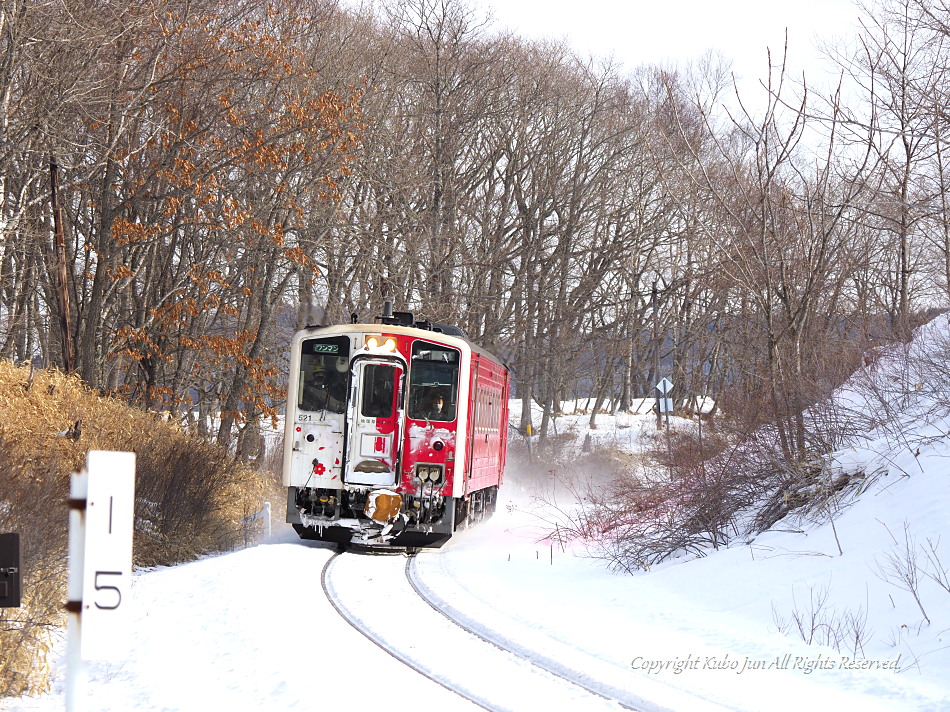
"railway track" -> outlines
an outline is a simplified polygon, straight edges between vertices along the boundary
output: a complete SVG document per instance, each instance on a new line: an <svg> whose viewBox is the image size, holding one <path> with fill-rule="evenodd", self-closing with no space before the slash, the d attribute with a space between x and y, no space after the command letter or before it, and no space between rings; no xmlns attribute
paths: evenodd
<svg viewBox="0 0 950 712"><path fill-rule="evenodd" d="M327 600L337 613L362 635L385 652L433 682L479 707L486 710L495 710L496 708L482 703L479 697L470 695L454 686L443 676L433 673L424 666L419 664L408 654L403 652L378 633L366 625L363 617L352 609L352 605L348 604L331 579L331 570L344 552L336 551L326 563L321 574L321 584Z"/></svg>
<svg viewBox="0 0 950 712"><path fill-rule="evenodd" d="M412 669L480 709L496 712L517 712L542 709L582 709L589 712L628 710L647 712L665 709L656 705L635 706L625 699L625 692L585 678L582 674L536 652L526 650L495 632L483 630L441 599L425 584L415 566L415 558L390 555L337 554L327 561L321 576L324 591L330 604L348 623L376 645Z"/></svg>
<svg viewBox="0 0 950 712"><path fill-rule="evenodd" d="M581 673L558 659L522 645L513 639L489 628L480 625L460 610L446 601L425 584L417 569L415 557L411 557L405 567L406 578L416 593L436 612L472 635L550 674L582 689L597 697L614 702L622 709L644 712L663 709L655 706L644 707L641 700L636 699L626 690Z"/></svg>

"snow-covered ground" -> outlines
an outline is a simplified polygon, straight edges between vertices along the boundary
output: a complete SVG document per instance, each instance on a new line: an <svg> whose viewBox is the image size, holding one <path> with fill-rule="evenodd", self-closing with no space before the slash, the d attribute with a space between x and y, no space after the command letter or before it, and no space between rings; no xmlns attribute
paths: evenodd
<svg viewBox="0 0 950 712"><path fill-rule="evenodd" d="M453 540L440 552L421 554L420 570L433 589L484 626L560 659L584 673L583 664L611 664L632 692L667 709L688 710L703 701L734 710L950 710L946 644L949 606L937 596L923 599L933 622L927 627L904 591L887 589L872 570L874 558L889 549L884 525L901 532L903 506L926 493L928 505L945 516L948 500L945 474L941 491L937 476L909 478L874 494L865 514L856 506L839 518L838 532L846 554L839 556L832 536L821 528L806 535L766 534L752 546L739 546L696 560L669 564L635 576L612 574L577 551L537 543L536 520L509 497L493 519ZM131 658L124 662L89 664L88 709L105 711L326 709L368 705L379 695L394 710L416 709L419 694L436 710L468 710L474 706L418 676L362 638L328 606L320 585L320 570L335 550L323 545L295 541L293 532L281 529L270 543L176 567L138 573L133 589L136 610ZM852 657L832 649L810 646L776 631L772 611L802 606L814 586L829 588L835 607L870 608L869 627L874 631L861 657L886 668L847 669ZM0 702L0 710L62 710L62 677L50 696ZM403 613L425 604L396 597L391 610ZM447 665L479 666L477 656L453 663L450 651L442 651ZM390 565L380 557L365 556L361 566ZM505 678L484 682L487 688L506 688ZM420 630L420 644L441 647ZM901 639L896 647L887 642L892 633Z"/></svg>
<svg viewBox="0 0 950 712"><path fill-rule="evenodd" d="M844 502L835 521L794 531L780 523L776 530L700 557L679 558L631 575L611 572L578 541L563 547L546 540L535 497L548 485L512 468L495 518L453 539L442 550L420 554L419 571L433 591L485 628L560 660L578 672L605 673L654 707L681 710L717 707L741 711L950 710L950 592L940 585L950 569L950 418L935 403L931 376L903 367L904 376L921 383L917 395L886 413L849 391L858 436L837 455L840 469L868 473L867 486ZM249 549L170 568L138 572L133 587L132 653L128 661L89 664L88 707L95 710L415 709L466 710L474 706L413 672L357 634L328 604L321 589L320 572L335 550L322 544L299 542L289 528L277 525L271 540ZM654 429L651 415L600 416L592 445L637 449L641 435ZM850 624L859 634L839 649L804 643L794 624L780 632L778 622L797 618L820 635L822 626ZM45 711L63 708L62 668L50 695L0 702L0 711ZM559 418L558 430L584 442L587 416ZM411 616L423 603L399 592L389 603L394 615ZM919 343L937 343L947 334L947 319L941 318L921 332ZM374 568L394 567L393 558L366 556L358 564L369 582ZM441 651L445 666L479 666L478 651L456 661L451 650ZM514 671L483 683L501 694L518 679ZM420 629L417 645L440 647ZM901 572L918 575L914 587L902 582ZM565 700L562 709L584 709ZM886 358L873 368L888 369Z"/></svg>

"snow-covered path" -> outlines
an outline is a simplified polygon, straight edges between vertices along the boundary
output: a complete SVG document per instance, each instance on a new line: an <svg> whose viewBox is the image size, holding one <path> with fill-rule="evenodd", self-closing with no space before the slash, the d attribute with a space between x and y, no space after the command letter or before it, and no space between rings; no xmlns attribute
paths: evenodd
<svg viewBox="0 0 950 712"><path fill-rule="evenodd" d="M132 589L137 610L130 661L89 664L88 709L119 712L131 710L216 710L315 709L315 703L351 706L393 699L412 689L443 709L478 709L407 668L357 634L332 609L323 594L319 575L334 549L297 542L265 545L176 567L139 574ZM56 694L15 705L12 709L62 709L62 698Z"/></svg>
<svg viewBox="0 0 950 712"><path fill-rule="evenodd" d="M299 540L287 529L267 544L174 567L137 573L133 586L132 650L129 661L87 664L86 709L106 712L132 710L193 711L215 709L248 710L331 708L383 704L388 710L416 709L420 699L439 710L475 710L480 708L446 688L458 688L493 710L623 710L624 706L561 679L578 677L582 685L599 686L643 712L682 709L715 712L725 709L670 689L655 702L626 688L633 676L626 665L618 667L572 650L512 616L491 621L500 628L494 631L478 619L494 611L467 593L465 580L452 580L444 561L452 551L424 552L416 558L418 582L429 595L446 604L446 612L460 616L484 638L495 638L518 650L520 658L467 633L434 610L413 591L405 575L406 557L347 553L336 558L326 577L334 594L361 620L362 627L412 659L415 665L444 682L442 686L417 673L353 630L333 609L321 587L321 572L334 557L335 546ZM63 709L62 674L52 694L30 699L0 701L0 709L15 711ZM560 678L525 660L560 661ZM642 679L644 690L655 689L654 682Z"/></svg>
<svg viewBox="0 0 950 712"><path fill-rule="evenodd" d="M690 591L675 580L676 566L646 577L612 576L597 562L537 544L521 513L500 508L494 519L454 539L441 551L421 553L416 560L419 576L429 591L488 635L514 643L522 656L552 660L592 681L625 692L624 702L641 701L643 710L844 710L947 710L941 691L906 675L878 672L710 669L709 660L735 662L786 656L814 657L829 653L767 632L716 606L712 592L722 581L709 575L710 591ZM296 541L294 533L283 531L270 543L176 567L139 573L132 588L135 607L132 656L126 662L89 664L88 709L115 712L134 710L203 711L210 710L331 709L369 706L395 710L417 710L419 705L449 711L479 708L413 671L354 631L331 607L321 588L321 572L336 550L320 543ZM523 660L491 669L482 666L499 652L483 641L465 643L456 662L447 632L439 628L421 647L427 666L451 672L460 666L485 673L485 697L513 710L617 710L617 704L549 687L523 697ZM338 579L356 609L366 603L368 585L391 593L385 606L396 613L418 614L419 627L432 626L435 613L409 589L403 573L405 558L344 554L341 558L356 576ZM63 709L61 676L51 694L35 698L0 702L0 710L44 712ZM681 672L645 670L645 661L681 661ZM381 626L377 605L369 627ZM738 570L733 562L723 572Z"/></svg>
<svg viewBox="0 0 950 712"><path fill-rule="evenodd" d="M449 543L441 555L420 557L420 566L437 585L441 596L462 606L487 629L503 632L525 645L627 689L631 695L643 698L646 710L654 706L689 711L719 707L744 712L791 712L860 709L864 712L948 712L950 700L945 691L931 683L940 672L928 673L840 669L842 653L783 636L761 619L747 616L750 609L761 609L763 597L777 595L782 572L794 572L798 564L813 565L814 551L774 555L770 564L758 563L764 577L756 581L748 547L724 550L703 559L666 566L644 575L630 576L607 573L602 563L535 541L530 520L515 512L504 513ZM819 549L829 543L816 536L809 544ZM881 662L893 661L899 651L892 651ZM822 669L820 665L832 663L835 669Z"/></svg>
<svg viewBox="0 0 950 712"><path fill-rule="evenodd" d="M485 640L486 631L476 622L465 630L434 609L414 593L406 576L406 559L389 556L367 556L348 552L333 560L326 574L328 593L343 606L361 631L365 631L407 663L489 710L501 712L536 709L556 709L561 705L593 712L620 712L623 707L570 682L579 674L567 669L559 677Z"/></svg>

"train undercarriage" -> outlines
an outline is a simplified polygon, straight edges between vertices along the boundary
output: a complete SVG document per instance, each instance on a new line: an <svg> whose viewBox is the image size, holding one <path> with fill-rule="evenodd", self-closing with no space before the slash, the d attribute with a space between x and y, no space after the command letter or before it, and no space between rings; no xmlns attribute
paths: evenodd
<svg viewBox="0 0 950 712"><path fill-rule="evenodd" d="M469 498L447 497L422 488L414 494L400 494L392 490L355 487L341 490L290 487L288 491L287 518L301 539L330 541L341 545L354 544L376 546L416 548L442 546L456 531L467 528L491 516L497 504L497 485L471 493Z"/></svg>

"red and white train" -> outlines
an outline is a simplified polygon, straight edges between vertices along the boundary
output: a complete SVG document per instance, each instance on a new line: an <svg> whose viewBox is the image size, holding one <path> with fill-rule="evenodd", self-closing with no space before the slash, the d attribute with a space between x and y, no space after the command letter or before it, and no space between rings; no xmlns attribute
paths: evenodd
<svg viewBox="0 0 950 712"><path fill-rule="evenodd" d="M287 520L302 538L375 546L440 547L458 530L493 513L506 459L510 371L498 358L469 342L457 327L415 321L408 312L392 312L389 302L377 323L306 328L293 337L286 416L283 482L288 489Z"/></svg>

